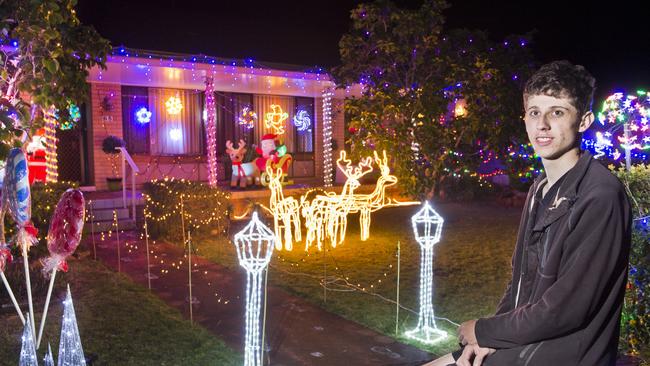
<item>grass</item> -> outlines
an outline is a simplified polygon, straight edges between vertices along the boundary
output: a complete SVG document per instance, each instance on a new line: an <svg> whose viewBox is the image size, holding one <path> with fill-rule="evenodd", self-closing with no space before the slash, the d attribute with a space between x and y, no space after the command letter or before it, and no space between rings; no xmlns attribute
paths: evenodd
<svg viewBox="0 0 650 366"><path fill-rule="evenodd" d="M69 273L57 276L57 287L53 296L39 353L40 359L47 348L47 342L51 343L54 356L58 353L58 346L65 282L70 284L85 356L97 355L93 365L237 365L243 362L241 356L202 328L193 326L178 312L140 286L130 281L127 277L113 272L98 262L87 259L71 260ZM17 365L20 351L20 338L23 326L11 307L0 315L0 365ZM46 297L44 292L34 294L36 300ZM36 318L40 321L40 315L37 311ZM42 308L35 305L35 311Z"/></svg>
<svg viewBox="0 0 650 366"><path fill-rule="evenodd" d="M271 264L269 282L339 315L362 324L390 336L395 336L397 273L397 241L401 246L400 304L416 312L419 308L419 283L420 249L413 237L410 218L419 208L414 206L380 210L373 214L370 239L364 243L359 240L358 215L350 215L346 240L341 246L321 252L314 247L305 252L303 242L297 244L293 251L275 251ZM441 242L434 248L434 306L436 317L447 318L457 323L493 313L510 276L510 260L514 245L520 210L476 203L468 204L439 204L434 207L445 219ZM437 325L452 335L442 342L430 347L402 336L403 332L417 325L417 314L403 309L400 311L398 339L439 355L457 349L456 326L445 320L438 320ZM232 268L238 267L234 246L225 239L212 237L195 240L201 255ZM326 272L329 291L324 295L321 280ZM239 229L233 226L231 234Z"/></svg>

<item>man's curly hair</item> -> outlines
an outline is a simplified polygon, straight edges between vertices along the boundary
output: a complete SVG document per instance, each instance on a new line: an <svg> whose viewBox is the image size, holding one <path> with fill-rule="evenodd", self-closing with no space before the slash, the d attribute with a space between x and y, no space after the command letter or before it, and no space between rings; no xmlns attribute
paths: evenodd
<svg viewBox="0 0 650 366"><path fill-rule="evenodd" d="M525 85L523 96L524 96L524 104L530 96L537 95L546 95L558 98L568 97L571 101L572 105L576 108L580 116L591 110L596 83L594 78L582 65L573 65L569 61L563 60L561 61L555 61L544 65L532 75Z"/></svg>

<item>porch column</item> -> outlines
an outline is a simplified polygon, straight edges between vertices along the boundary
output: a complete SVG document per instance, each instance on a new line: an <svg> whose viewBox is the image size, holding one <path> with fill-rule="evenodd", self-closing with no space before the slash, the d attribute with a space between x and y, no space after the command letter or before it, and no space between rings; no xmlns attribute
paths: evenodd
<svg viewBox="0 0 650 366"><path fill-rule="evenodd" d="M207 119L205 123L207 143L208 182L210 187L217 187L217 161L216 138L216 110L214 96L214 85L212 77L206 77L205 103L206 109Z"/></svg>

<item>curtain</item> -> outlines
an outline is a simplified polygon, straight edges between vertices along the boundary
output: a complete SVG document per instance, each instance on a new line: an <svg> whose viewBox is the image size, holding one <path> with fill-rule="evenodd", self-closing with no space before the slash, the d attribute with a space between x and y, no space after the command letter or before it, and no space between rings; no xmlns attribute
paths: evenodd
<svg viewBox="0 0 650 366"><path fill-rule="evenodd" d="M294 141L293 124L292 120L295 112L295 97L265 95L254 95L254 108L258 116L258 126L255 130L255 139L258 144L264 134L275 133L274 128L267 128L264 122L266 113L272 112L271 105L279 105L283 111L289 114L288 118L284 122L285 133L283 135L279 135L278 139L287 146L288 152L294 152Z"/></svg>
<svg viewBox="0 0 650 366"><path fill-rule="evenodd" d="M253 108L253 96L250 94L241 94L217 92L215 98L217 113L217 150L219 155L224 154L226 141L229 140L236 144L242 138L249 147L253 144L258 143L255 139L254 131L257 126L252 129L247 128L246 126L240 125L238 120L244 107L248 107Z"/></svg>
<svg viewBox="0 0 650 366"><path fill-rule="evenodd" d="M190 90L171 89L149 88L149 105L152 116L150 125L151 145L151 153L155 155L199 155L203 152L202 125L202 111L200 107L200 94ZM172 97L178 98L183 106L178 114L169 114L166 104Z"/></svg>

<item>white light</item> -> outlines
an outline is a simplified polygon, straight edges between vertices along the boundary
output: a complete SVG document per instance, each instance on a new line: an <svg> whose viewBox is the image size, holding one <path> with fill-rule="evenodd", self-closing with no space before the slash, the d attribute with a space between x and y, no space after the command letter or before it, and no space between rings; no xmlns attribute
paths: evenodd
<svg viewBox="0 0 650 366"><path fill-rule="evenodd" d="M434 311L432 303L433 293L433 247L440 239L444 219L426 202L423 208L416 214L411 219L415 237L421 248L420 289L420 308L417 328L405 332L406 336L428 344L433 344L446 338L447 334L445 331L438 329L435 322Z"/></svg>
<svg viewBox="0 0 650 366"><path fill-rule="evenodd" d="M35 347L35 343L34 338L32 334L32 327L30 323L31 320L28 312L26 315L26 321L24 326L24 330L22 336L22 343L19 361L19 366L37 366L38 364L36 352Z"/></svg>
<svg viewBox="0 0 650 366"><path fill-rule="evenodd" d="M169 130L169 135L172 141L180 141L182 138L182 130L179 128L173 128Z"/></svg>
<svg viewBox="0 0 650 366"><path fill-rule="evenodd" d="M59 347L58 364L60 366L66 365L85 366L86 364L82 347L73 304L70 289L68 284L66 300L63 302L64 306L64 310Z"/></svg>
<svg viewBox="0 0 650 366"><path fill-rule="evenodd" d="M242 230L235 235L234 240L240 265L247 271L245 329L245 355L244 366L262 366L261 330L260 326L262 273L270 261L275 243L275 234L258 219L257 212L253 212L251 220Z"/></svg>
<svg viewBox="0 0 650 366"><path fill-rule="evenodd" d="M303 132L307 130L311 125L311 119L308 112L305 110L299 110L293 119L294 125L297 127L298 131Z"/></svg>
<svg viewBox="0 0 650 366"><path fill-rule="evenodd" d="M332 175L333 171L332 158L332 129L331 125L332 121L332 98L334 94L330 89L326 89L323 93L323 103L322 107L323 121L323 163L324 185L326 187L332 187Z"/></svg>
<svg viewBox="0 0 650 366"><path fill-rule="evenodd" d="M140 107L136 112L136 117L138 122L142 124L144 124L149 123L152 115L153 114L149 111L148 111L146 107Z"/></svg>

